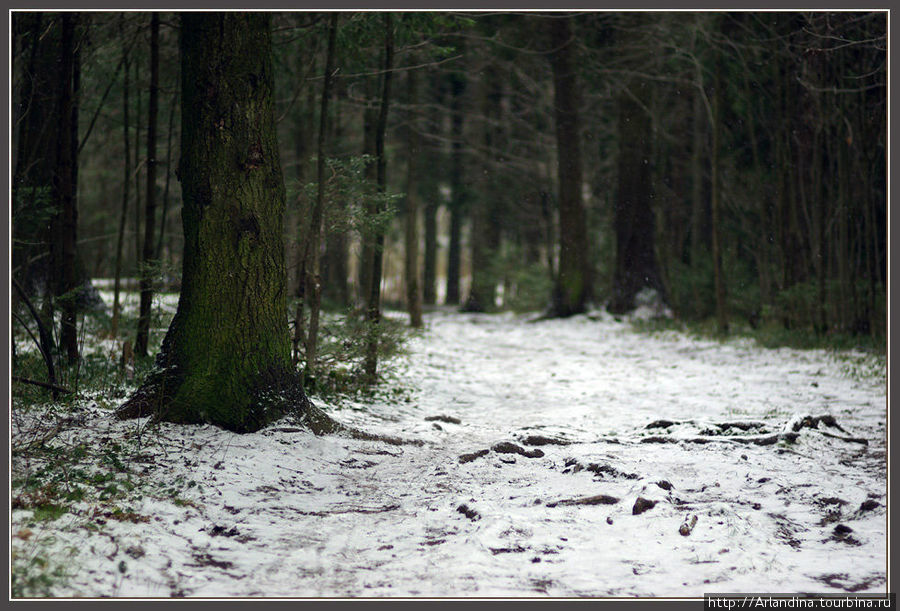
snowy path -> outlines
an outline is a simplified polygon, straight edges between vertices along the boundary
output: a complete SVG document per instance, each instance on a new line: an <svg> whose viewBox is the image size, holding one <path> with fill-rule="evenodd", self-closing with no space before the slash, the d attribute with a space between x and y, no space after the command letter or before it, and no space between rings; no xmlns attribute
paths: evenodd
<svg viewBox="0 0 900 611"><path fill-rule="evenodd" d="M145 477L162 485L179 482L181 503L152 493L130 508L149 522L108 521L103 537L73 525L63 539L77 550L72 566L79 566L62 595L174 596L684 596L699 597L705 592L884 591L886 562L885 391L882 380L849 376L846 362L820 351L764 350L748 342L717 343L676 334L641 335L606 316L529 323L516 317L431 313L426 334L416 339L405 379L416 389L410 402L384 402L335 411L336 417L366 430L425 441L423 446L397 446L274 429L240 437L211 427L163 426L144 433ZM741 444L738 437L779 435L799 414L832 415L839 427L799 428L795 443ZM119 424L93 410L95 436L113 435L136 424ZM498 442L513 442L532 456L492 451L462 463L459 456L493 448ZM558 501L601 496L610 504L565 504ZM650 510L632 514L638 496L657 502ZM539 445L529 435L567 441L568 445ZM678 528L695 515L694 531L683 537ZM742 423L748 430L716 428L715 423ZM866 438L869 445L834 437ZM65 517L46 528L65 528Z"/></svg>

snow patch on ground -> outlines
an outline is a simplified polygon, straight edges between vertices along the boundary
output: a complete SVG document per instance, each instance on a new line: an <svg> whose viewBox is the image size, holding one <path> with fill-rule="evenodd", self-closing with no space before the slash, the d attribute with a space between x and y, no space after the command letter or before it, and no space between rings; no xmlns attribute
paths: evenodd
<svg viewBox="0 0 900 611"><path fill-rule="evenodd" d="M127 436L144 492L128 506L135 520L86 518L104 508L85 503L60 519L34 525L28 509L12 513L13 550L23 554L39 539L67 561L69 579L54 592L57 596L273 596L338 597L701 596L706 592L766 591L795 592L885 591L886 583L885 379L847 376L844 361L825 351L766 350L748 341L714 342L672 332L645 335L603 314L531 323L523 316L429 313L426 332L414 339L402 381L413 389L410 402L323 406L339 420L368 431L424 441L419 447L314 435L279 424L254 434L235 435L210 426L153 426L143 421L115 422L106 410L85 405L79 415L85 425L63 430L52 443L104 445ZM802 427L803 415L831 415L839 428L809 418ZM636 515L638 497L657 503ZM797 434L761 445L754 441L785 433ZM695 515L697 521L686 537L679 529ZM14 537L26 527L36 532L27 541ZM14 459L14 472L38 468ZM23 420L12 432L34 430ZM522 450L501 453L506 441Z"/></svg>

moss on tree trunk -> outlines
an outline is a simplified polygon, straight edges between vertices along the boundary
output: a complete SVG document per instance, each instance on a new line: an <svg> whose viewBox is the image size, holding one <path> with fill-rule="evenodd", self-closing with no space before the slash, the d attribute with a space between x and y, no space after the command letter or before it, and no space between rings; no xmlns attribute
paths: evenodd
<svg viewBox="0 0 900 611"><path fill-rule="evenodd" d="M334 425L308 403L291 363L286 300L286 274L282 241L285 191L278 155L272 109L273 80L269 15L246 13L186 13L182 18L182 157L179 169L183 192L184 256L182 286L178 307L157 358L156 368L142 387L119 409L120 418L154 414L158 419L182 423L212 423L237 432L255 431L288 412L297 411L310 417L317 433L333 430Z"/></svg>

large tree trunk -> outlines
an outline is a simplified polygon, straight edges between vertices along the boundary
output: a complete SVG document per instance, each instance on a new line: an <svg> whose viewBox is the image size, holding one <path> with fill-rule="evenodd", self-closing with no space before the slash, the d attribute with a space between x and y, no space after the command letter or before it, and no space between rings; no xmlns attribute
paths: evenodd
<svg viewBox="0 0 900 611"><path fill-rule="evenodd" d="M558 316L570 316L584 311L592 289L591 267L589 261L586 214L582 196L582 176L578 110L580 96L576 75L577 67L570 18L554 18L549 20L552 46L554 50L550 56L553 74L558 166L560 244L559 267L553 294L552 314Z"/></svg>
<svg viewBox="0 0 900 611"><path fill-rule="evenodd" d="M310 407L291 363L287 314L283 235L285 189L281 172L273 114L273 74L269 14L259 13L185 13L182 17L182 157L180 167L183 195L184 249L182 287L178 307L158 355L155 370L141 388L117 411L120 418L152 414L162 420L184 423L210 423L238 432L255 431L290 411L311 415L314 431L331 430L330 421Z"/></svg>
<svg viewBox="0 0 900 611"><path fill-rule="evenodd" d="M155 12L151 15L150 65L150 87L149 94L146 175L146 195L143 249L140 270L140 308L134 352L136 356L145 357L148 353L149 334L152 302L155 252L156 188L156 142L159 89L159 13Z"/></svg>
<svg viewBox="0 0 900 611"><path fill-rule="evenodd" d="M634 309L636 295L644 288L655 289L664 300L665 293L656 258L654 218L650 203L652 195L650 160L652 156L652 133L650 119L642 103L638 102L646 85L638 83L630 91L622 91L619 100L619 143L618 188L616 196L615 213L616 258L611 299L607 309L613 313L623 313Z"/></svg>

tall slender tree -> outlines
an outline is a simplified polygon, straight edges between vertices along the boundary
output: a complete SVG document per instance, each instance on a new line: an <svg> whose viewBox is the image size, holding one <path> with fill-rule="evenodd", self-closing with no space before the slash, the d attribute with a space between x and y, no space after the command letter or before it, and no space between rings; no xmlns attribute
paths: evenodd
<svg viewBox="0 0 900 611"><path fill-rule="evenodd" d="M115 262L114 283L114 297L111 327L111 333L113 337L118 337L121 307L120 300L121 278L124 238L129 200L131 179L131 157L129 111L130 70L129 49L124 36L124 15L120 23L120 32L122 36L123 78L122 88L123 94L123 147L124 151L123 164L122 206L120 212Z"/></svg>
<svg viewBox="0 0 900 611"><path fill-rule="evenodd" d="M315 203L312 209L310 223L310 233L307 245L306 268L307 273L306 282L309 302L310 316L306 347L306 376L315 376L316 367L319 319L321 305L322 283L320 268L320 246L324 229L323 220L325 204L326 132L328 121L329 102L333 83L337 29L339 13L334 12L330 15L325 70L320 108L320 120L317 144L317 191Z"/></svg>
<svg viewBox="0 0 900 611"><path fill-rule="evenodd" d="M466 87L466 81L464 75L455 73L450 76L451 102L451 130L450 177L451 200L449 206L450 220L445 302L449 305L456 305L460 303L460 291L462 240L462 229L466 199L464 176L464 157L463 146L465 115L463 108L463 97Z"/></svg>
<svg viewBox="0 0 900 611"><path fill-rule="evenodd" d="M378 351L380 338L381 306L381 288L383 257L385 239L384 228L378 228L372 246L372 262L369 280L369 292L366 307L366 319L369 325L369 336L367 340L364 368L364 373L368 382L373 385L377 378ZM391 89L394 55L394 22L392 13L384 13L384 59L380 108L374 135L376 158L376 179L379 192L385 194L387 185L385 142L388 115L391 98ZM382 203L378 203L375 212L382 213Z"/></svg>
<svg viewBox="0 0 900 611"><path fill-rule="evenodd" d="M418 76L415 70L409 70L407 74L407 103L409 109L407 119L407 168L405 242L405 274L407 307L410 318L410 325L415 328L423 326L422 313L422 295L419 275L419 239L418 228L419 220L418 175L418 159L420 152L417 118L418 90Z"/></svg>

